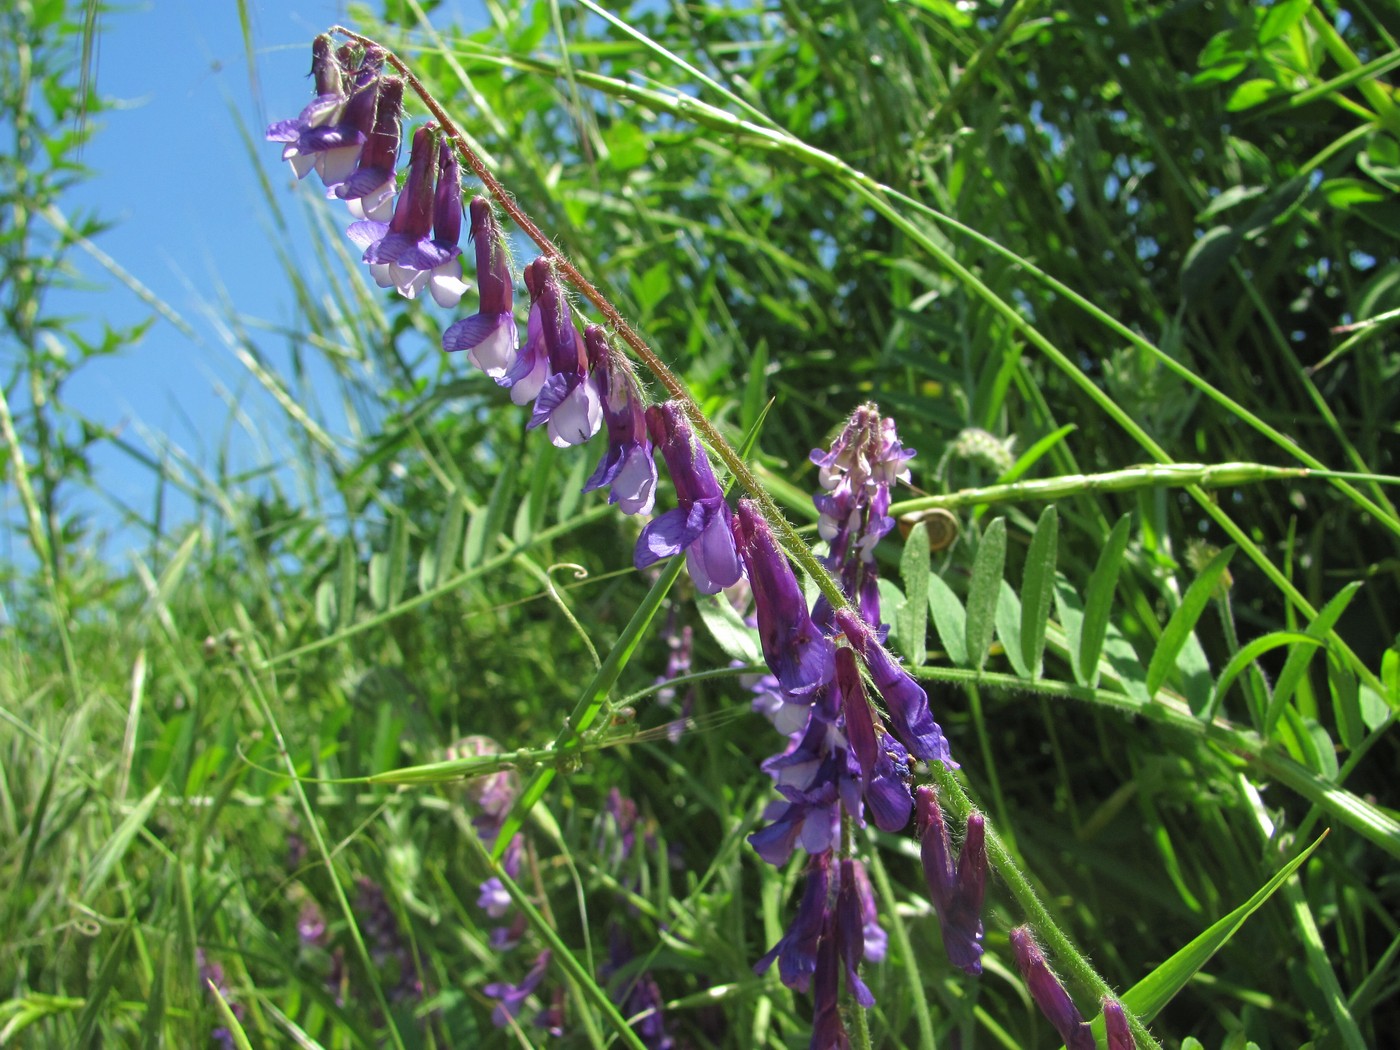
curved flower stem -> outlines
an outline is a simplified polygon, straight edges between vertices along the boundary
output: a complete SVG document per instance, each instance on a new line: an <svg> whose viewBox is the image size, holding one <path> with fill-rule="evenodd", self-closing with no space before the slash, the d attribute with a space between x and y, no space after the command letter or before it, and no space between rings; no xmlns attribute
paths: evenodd
<svg viewBox="0 0 1400 1050"><path fill-rule="evenodd" d="M685 412L692 425L729 470L756 501L787 552L814 581L836 610L848 607L848 601L838 585L789 522L731 444L716 429L692 397L682 380L675 374L607 299L533 222L467 142L452 118L397 54L374 40L337 24L328 30L368 47L378 48L432 115L443 133L453 141L461 157L513 223L537 245L562 276L597 308L615 332Z"/></svg>

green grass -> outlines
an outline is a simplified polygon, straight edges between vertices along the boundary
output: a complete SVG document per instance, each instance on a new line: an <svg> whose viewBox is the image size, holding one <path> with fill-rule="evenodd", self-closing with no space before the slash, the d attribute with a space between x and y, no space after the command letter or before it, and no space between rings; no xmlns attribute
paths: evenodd
<svg viewBox="0 0 1400 1050"><path fill-rule="evenodd" d="M1395 511L1400 133L1391 86L1400 28L1379 5L1354 5L1341 32L1329 4L1046 4L838 3L758 9L489 5L490 27L471 36L412 0L354 13L352 27L397 48L522 205L676 371L727 442L757 434L747 464L802 535L815 539L808 456L861 400L876 399L919 455L881 551L885 614L962 766L926 772L958 825L975 804L992 830L985 975L971 980L945 962L912 835L861 834L891 955L863 972L878 1002L866 1017L872 1046L1058 1046L1011 963L1007 931L1029 920L1088 1018L1111 988L1167 1047L1380 1046L1396 1022L1396 712L1400 707L1400 515ZM630 568L638 524L579 491L601 449L554 450L490 381L436 349L450 313L384 296L365 276L320 194L272 175L268 208L306 207L321 231L314 275L285 264L298 322L280 326L227 309L230 346L266 398L252 412L273 453L255 474L161 458L119 436L87 434L64 406L62 383L89 355L57 361L38 336L71 323L46 312L42 291L97 226L63 230L63 151L80 59L44 41L54 20L92 24L86 5L5 16L5 31L39 57L5 84L11 125L35 131L4 185L15 218L5 239L3 439L9 504L0 684L0 1046L201 1046L230 1025L253 1046L542 1046L543 1029L493 1027L487 984L521 979L541 947L554 953L536 1008L562 997L569 1046L635 1045L614 997L619 982L649 970L680 1046L806 1046L811 1002L751 970L795 913L802 864L774 871L745 843L775 793L758 764L780 746L729 661L754 662L753 645L689 586ZM523 943L503 952L476 897L491 864L471 825L481 771L452 750L467 736L490 736L539 787L515 894ZM151 512L125 512L150 543L132 563L107 564L65 495L85 488L92 441L122 449L158 471ZM655 683L681 626L695 629L693 722L673 744ZM619 862L606 802L612 789L639 804L638 849ZM609 923L626 925L638 963L607 977ZM159 500L173 486L195 498L195 519L166 527ZM276 152L256 142L247 161L271 172Z"/></svg>

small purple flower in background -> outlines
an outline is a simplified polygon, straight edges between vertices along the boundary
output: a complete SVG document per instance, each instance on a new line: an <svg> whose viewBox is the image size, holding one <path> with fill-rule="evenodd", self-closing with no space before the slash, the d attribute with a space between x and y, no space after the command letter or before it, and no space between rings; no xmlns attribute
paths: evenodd
<svg viewBox="0 0 1400 1050"><path fill-rule="evenodd" d="M1134 1050L1135 1042L1127 1017L1122 1006L1116 999L1104 998L1102 1004L1108 1050Z"/></svg>
<svg viewBox="0 0 1400 1050"><path fill-rule="evenodd" d="M224 971L219 963L208 960L203 948L197 948L197 959L201 980L216 987L236 1018L241 1022L244 1016L244 1007L234 1000L226 984ZM220 1025L211 1030L212 1039L231 1050L236 1045L233 1034L227 1027Z"/></svg>
<svg viewBox="0 0 1400 1050"><path fill-rule="evenodd" d="M964 843L956 863L952 855L950 839L942 811L932 789L922 785L917 791L917 824L921 837L921 858L931 900L940 924L946 952L953 964L974 976L981 973L983 925L980 915L984 896L987 866L984 821L979 812L969 815Z"/></svg>
<svg viewBox="0 0 1400 1050"><path fill-rule="evenodd" d="M675 1043L667 1032L662 1007L664 1001L655 978L645 970L629 973L633 968L635 958L630 939L620 925L611 922L608 933L610 959L601 976L616 978L612 997L635 1034L649 1050L671 1050Z"/></svg>
<svg viewBox="0 0 1400 1050"><path fill-rule="evenodd" d="M907 461L915 452L901 448L892 419L880 417L878 407L871 402L856 409L829 451L813 450L810 458L819 468L819 481L824 492L813 498L819 513L819 535L830 544L825 565L841 582L843 593L857 604L863 618L877 629L880 625L877 570L873 550L878 541L892 529L895 521L887 515L893 482L910 480ZM831 605L822 597L813 610L813 619L824 628L830 628Z"/></svg>
<svg viewBox="0 0 1400 1050"><path fill-rule="evenodd" d="M475 247L479 296L479 313L453 323L443 334L443 349L449 352L466 350L472 363L489 377L499 381L516 361L518 334L513 312L513 289L510 258L504 234L487 200L477 195L470 203L470 235Z"/></svg>
<svg viewBox="0 0 1400 1050"><path fill-rule="evenodd" d="M434 125L423 125L414 135L408 175L388 224L367 218L351 225L347 232L352 241L365 249L363 257L379 287L393 287L410 300L426 287L440 306L454 307L468 287L461 277L459 237L461 224L460 171L455 153L445 141L438 147Z"/></svg>
<svg viewBox="0 0 1400 1050"><path fill-rule="evenodd" d="M387 976L396 970L398 980L387 987L391 1003L421 997L422 988L417 979L413 957L400 932L398 921L382 888L366 876L358 878L355 911L360 929L370 952L371 961Z"/></svg>
<svg viewBox="0 0 1400 1050"><path fill-rule="evenodd" d="M480 811L473 819L473 824L483 841L489 846L493 846L497 834L520 792L519 776L514 769L503 769L497 772L473 777L466 782L466 796ZM463 738L446 750L445 758L449 761L475 757L486 757L500 753L500 746L488 736L472 735Z"/></svg>
<svg viewBox="0 0 1400 1050"><path fill-rule="evenodd" d="M738 581L743 572L731 529L731 512L714 476L708 458L693 433L682 409L674 401L648 407L645 418L653 443L660 448L675 487L679 506L654 518L643 529L633 556L636 569L644 569L664 558L686 552L688 573L701 594L714 594Z"/></svg>
<svg viewBox="0 0 1400 1050"><path fill-rule="evenodd" d="M481 884L477 904L492 918L499 919L506 916L512 904L512 900L500 878L493 875ZM523 837L517 834L511 840L502 859L502 867L509 878L513 881L518 878L523 841Z"/></svg>
<svg viewBox="0 0 1400 1050"><path fill-rule="evenodd" d="M589 372L589 361L583 339L573 323L567 299L549 261L541 257L527 268L527 283L533 298L526 354L534 354L528 366L531 385L538 374L540 356L547 362L547 372L535 396L534 411L526 429L547 425L548 437L557 448L585 443L602 427L603 407L597 384ZM528 343L536 337L535 319L538 315L538 345L531 350ZM523 384L517 379L512 386L512 400Z"/></svg>
<svg viewBox="0 0 1400 1050"><path fill-rule="evenodd" d="M607 425L608 449L582 490L586 493L610 484L609 503L618 504L625 514L649 514L653 508L657 476L652 443L647 430L641 393L625 358L608 345L606 335L600 326L589 325L584 332L588 359L600 391L603 418Z"/></svg>
<svg viewBox="0 0 1400 1050"><path fill-rule="evenodd" d="M1022 925L1010 931L1010 941L1015 961L1037 1006L1054 1027L1068 1050L1096 1050L1096 1044L1089 1027L1083 1020L1063 986L1050 970L1042 951L1036 944L1029 928Z"/></svg>
<svg viewBox="0 0 1400 1050"><path fill-rule="evenodd" d="M303 944L324 947L327 942L327 925L323 912L314 900L308 899L302 904L298 917L297 925L298 935Z"/></svg>
<svg viewBox="0 0 1400 1050"><path fill-rule="evenodd" d="M492 1012L492 1023L499 1028L506 1028L514 1023L526 999L532 994L543 978L551 960L551 952L547 948L541 952L523 980L517 985L501 982L490 983L483 990L483 994L498 1001Z"/></svg>
<svg viewBox="0 0 1400 1050"><path fill-rule="evenodd" d="M739 500L734 531L738 550L746 568L755 603L759 634L765 660L789 699L808 697L832 679L834 647L814 625L808 612L806 600L790 565L774 540L767 522L752 500Z"/></svg>

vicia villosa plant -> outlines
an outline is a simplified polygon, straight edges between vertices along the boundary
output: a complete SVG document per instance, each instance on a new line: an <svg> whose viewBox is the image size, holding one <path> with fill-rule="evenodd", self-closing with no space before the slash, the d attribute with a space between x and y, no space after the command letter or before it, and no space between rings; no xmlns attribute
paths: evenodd
<svg viewBox="0 0 1400 1050"><path fill-rule="evenodd" d="M564 988L581 981L599 991L596 1007L629 1046L677 1046L663 990L622 913L608 920L609 963L589 969L552 923L537 880L539 831L526 824L553 777L607 731L598 723L609 688L676 577L664 561L682 558L695 593L716 599L761 656L752 703L784 740L760 766L776 792L747 840L761 862L792 870L789 918L753 969L810 998L811 1048L884 1045L867 1015L878 1002L869 976L892 952L886 865L905 862L890 844L916 838L930 921L937 924L949 964L973 982L984 978L991 925L985 901L999 883L1010 900L996 932L1036 1005L1070 1048L1094 1047L1096 1036L1047 962L1047 950L1102 1013L1103 1036L1112 1050L1157 1045L1127 1004L1150 1017L1163 1000L1152 991L1117 999L1055 923L985 811L971 802L924 680L941 674L922 665L930 612L951 664L942 680L978 682L996 636L1018 677L1042 689L1095 689L1116 562L1105 562L1092 619L1079 608L1069 642L1078 683L1041 682L1052 605L1079 600L1059 589L1053 572L1059 519L1052 508L1034 529L1021 597L1004 583L1005 523L996 521L980 536L966 606L936 576L929 582L922 502L905 503L910 536L900 560L909 596L882 587L880 562L896 529L898 486L910 484L912 451L901 444L896 421L873 402L855 403L830 445L813 451L817 547L781 513L769 487L684 383L585 275L588 259L569 260L528 216L528 198L503 185L459 126L398 56L371 40L337 26L313 45L315 97L299 115L267 129L300 179L312 173L349 209L348 235L376 284L411 299L426 291L442 309L477 308L446 325L440 344L497 384L555 448L606 443L582 491L608 490L608 503L642 519L631 566L655 580L651 596L566 723L553 748L528 755L481 741L439 763L386 773L379 782L426 783L473 776L474 848L491 868L476 903L497 925L489 943L499 953L522 951L515 981L496 981L476 991L492 1004L492 1023L522 1033L530 1024L563 1038L593 1029L565 1000ZM636 838L637 804L613 793L606 807L616 866L632 888L659 878L670 859ZM404 136L405 96L418 98L432 118ZM463 217L472 247L476 302L463 275ZM463 206L463 172L480 181L483 191ZM1013 471L1012 449L996 443L998 474ZM517 267L513 246L532 241L539 255ZM1151 694L1168 671L1154 660L1147 673ZM400 142L409 141L406 174L394 173ZM534 765L537 775L523 788L513 771ZM529 309L518 319L514 296L523 286Z"/></svg>

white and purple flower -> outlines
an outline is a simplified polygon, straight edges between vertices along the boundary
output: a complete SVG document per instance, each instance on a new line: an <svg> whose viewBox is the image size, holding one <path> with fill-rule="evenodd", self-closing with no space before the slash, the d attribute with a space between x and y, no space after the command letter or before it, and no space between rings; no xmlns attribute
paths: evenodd
<svg viewBox="0 0 1400 1050"><path fill-rule="evenodd" d="M454 307L468 287L461 277L459 238L461 225L460 169L454 152L446 141L436 144L436 128L428 123L414 134L407 179L388 224L370 218L353 223L346 231L353 242L365 249L363 257L379 287L395 287L401 295L411 299L426 288L441 307Z"/></svg>
<svg viewBox="0 0 1400 1050"><path fill-rule="evenodd" d="M639 571L665 558L685 552L690 576L701 594L714 594L740 580L743 571L731 529L732 514L714 476L707 457L691 429L682 409L674 401L649 407L644 414L652 441L661 451L671 475L679 505L653 519L643 528L634 553L634 565Z"/></svg>
<svg viewBox="0 0 1400 1050"><path fill-rule="evenodd" d="M443 334L443 346L447 352L466 351L471 362L489 377L498 381L512 368L517 356L518 333L513 313L513 288L509 253L503 232L487 200L477 195L470 203L470 237L475 247L480 308L476 314L454 322Z"/></svg>
<svg viewBox="0 0 1400 1050"><path fill-rule="evenodd" d="M652 443L648 434L640 391L626 360L610 346L601 326L591 325L585 329L585 343L591 369L600 389L603 417L607 427L608 447L594 472L582 489L586 492L610 485L609 503L618 504L624 514L649 514L653 508L657 476Z"/></svg>

